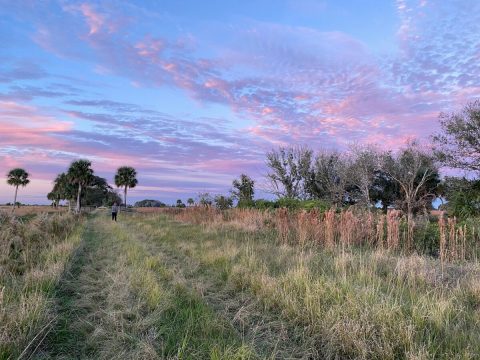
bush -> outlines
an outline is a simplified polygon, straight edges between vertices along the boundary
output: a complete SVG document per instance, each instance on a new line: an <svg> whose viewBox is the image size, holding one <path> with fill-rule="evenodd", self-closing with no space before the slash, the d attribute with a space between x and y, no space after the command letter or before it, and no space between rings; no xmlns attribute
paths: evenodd
<svg viewBox="0 0 480 360"><path fill-rule="evenodd" d="M319 200L302 200L296 199L282 198L275 201L271 201L263 199L255 200L253 207L261 210L270 209L282 208L286 208L290 210L309 210L318 209L322 212L326 211L330 208L329 204L323 201Z"/></svg>

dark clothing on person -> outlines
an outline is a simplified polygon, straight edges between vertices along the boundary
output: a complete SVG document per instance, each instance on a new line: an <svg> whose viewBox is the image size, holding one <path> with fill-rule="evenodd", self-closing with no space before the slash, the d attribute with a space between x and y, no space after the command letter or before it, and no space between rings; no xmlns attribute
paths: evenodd
<svg viewBox="0 0 480 360"><path fill-rule="evenodd" d="M112 221L117 221L118 206L115 203L112 207Z"/></svg>

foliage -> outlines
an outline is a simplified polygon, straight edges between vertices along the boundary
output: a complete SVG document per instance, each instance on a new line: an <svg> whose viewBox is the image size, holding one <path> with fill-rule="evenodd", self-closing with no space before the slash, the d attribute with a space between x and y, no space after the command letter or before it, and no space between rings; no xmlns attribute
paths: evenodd
<svg viewBox="0 0 480 360"><path fill-rule="evenodd" d="M476 101L466 104L460 112L454 113L442 113L440 116L440 123L442 132L438 133L433 136L433 140L435 145L435 153L440 161L445 165L454 168L478 172L480 171L480 99Z"/></svg>
<svg viewBox="0 0 480 360"><path fill-rule="evenodd" d="M10 185L17 187L21 186L24 187L30 182L29 177L29 173L28 173L23 169L19 168L15 168L10 171L7 175L7 183Z"/></svg>
<svg viewBox="0 0 480 360"><path fill-rule="evenodd" d="M208 206L212 205L214 200L210 194L211 193L205 192L203 193L199 193L198 196L198 204L202 206Z"/></svg>
<svg viewBox="0 0 480 360"><path fill-rule="evenodd" d="M105 179L97 176L93 176L92 180L85 189L82 199L81 198L82 205L95 206L110 206L115 203L120 204L122 200L121 199L117 192L112 189Z"/></svg>
<svg viewBox="0 0 480 360"><path fill-rule="evenodd" d="M234 198L223 195L216 195L214 199L215 207L220 210L225 210L231 208L233 205L233 199Z"/></svg>
<svg viewBox="0 0 480 360"><path fill-rule="evenodd" d="M329 204L323 200L313 199L309 200L305 200L285 198L281 198L273 201L262 199L258 199L253 202L251 207L261 210L285 208L293 210L307 210L318 209L322 212L330 208L330 204Z"/></svg>
<svg viewBox="0 0 480 360"><path fill-rule="evenodd" d="M397 181L396 181L386 172L382 170L376 170L373 182L370 188L370 199L375 203L381 203L382 209L386 213L388 208L393 206L400 199L401 195L400 187Z"/></svg>
<svg viewBox="0 0 480 360"><path fill-rule="evenodd" d="M94 172L91 166L91 162L88 160L81 160L83 159L72 162L68 170L67 174L67 178L69 182L77 187L77 197L76 212L80 212L82 189L89 185L93 180Z"/></svg>
<svg viewBox="0 0 480 360"><path fill-rule="evenodd" d="M136 170L134 168L126 166L122 167L118 168L114 180L116 187L124 187L124 202L126 208L127 206L127 188L134 188L138 183Z"/></svg>
<svg viewBox="0 0 480 360"><path fill-rule="evenodd" d="M351 161L347 172L348 180L347 182L351 188L356 189L358 194L358 202L369 209L372 204L371 191L377 176L378 172L381 168L381 163L382 153L375 147L370 145L364 146L355 145L351 147L350 151Z"/></svg>
<svg viewBox="0 0 480 360"><path fill-rule="evenodd" d="M389 177L396 181L400 189L401 197L398 201L399 207L405 210L408 216L423 208L430 207L432 201L436 196L436 191L437 187L440 182L438 167L433 156L427 150L422 148L417 142L411 142L397 153L393 154L390 152L384 155L383 164L383 169Z"/></svg>
<svg viewBox="0 0 480 360"><path fill-rule="evenodd" d="M254 180L247 175L241 173L240 179L235 179L232 183L233 187L232 194L238 202L238 206L243 207L241 206L246 206L253 201L254 193Z"/></svg>
<svg viewBox="0 0 480 360"><path fill-rule="evenodd" d="M166 207L166 204L160 201L156 200L152 200L144 199L146 200L139 201L135 203L135 207Z"/></svg>
<svg viewBox="0 0 480 360"><path fill-rule="evenodd" d="M12 208L13 212L15 208L15 204L17 203L17 195L19 186L25 187L30 181L28 178L29 178L29 174L23 169L19 168L15 168L10 171L7 175L7 183L15 187L15 191L14 200Z"/></svg>
<svg viewBox="0 0 480 360"><path fill-rule="evenodd" d="M449 214L463 219L471 217L476 217L480 216L480 180L471 180L464 178L460 178L446 177L444 181L445 191L445 195L448 199L447 210Z"/></svg>
<svg viewBox="0 0 480 360"><path fill-rule="evenodd" d="M306 180L310 177L313 151L304 147L298 147L282 148L268 152L266 156L267 160L266 164L269 169L269 173L267 175L267 179L270 184L270 191L278 197L297 198L304 198L308 196Z"/></svg>
<svg viewBox="0 0 480 360"><path fill-rule="evenodd" d="M349 174L350 160L345 154L337 151L321 151L316 156L310 178L308 189L313 198L321 199L328 201L337 206L342 206L348 199Z"/></svg>
<svg viewBox="0 0 480 360"><path fill-rule="evenodd" d="M181 199L178 199L176 202L176 207L180 208L184 208L186 207L184 203L183 203Z"/></svg>

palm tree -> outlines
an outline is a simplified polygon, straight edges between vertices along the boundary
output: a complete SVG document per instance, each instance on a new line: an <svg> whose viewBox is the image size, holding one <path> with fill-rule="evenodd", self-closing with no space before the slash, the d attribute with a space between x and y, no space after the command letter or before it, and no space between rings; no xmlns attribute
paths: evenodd
<svg viewBox="0 0 480 360"><path fill-rule="evenodd" d="M124 196L125 210L127 207L127 188L134 188L138 183L136 176L137 174L135 168L125 166L118 168L117 173L114 180L117 187L124 187Z"/></svg>
<svg viewBox="0 0 480 360"><path fill-rule="evenodd" d="M59 173L54 181L53 191L51 192L55 194L57 200L57 204L62 200L68 200L69 206L69 211L71 211L72 199L75 198L77 190L73 184L70 181L66 173Z"/></svg>
<svg viewBox="0 0 480 360"><path fill-rule="evenodd" d="M23 169L19 168L15 168L10 171L7 175L7 183L10 185L15 186L15 192L14 201L12 209L12 213L14 212L15 206L17 202L17 195L19 186L25 187L30 181L29 178L28 180L29 174Z"/></svg>
<svg viewBox="0 0 480 360"><path fill-rule="evenodd" d="M70 183L78 186L77 193L76 213L80 213L80 201L82 189L89 185L93 178L93 169L91 169L91 162L88 160L79 160L72 162L68 170L67 175L68 179Z"/></svg>

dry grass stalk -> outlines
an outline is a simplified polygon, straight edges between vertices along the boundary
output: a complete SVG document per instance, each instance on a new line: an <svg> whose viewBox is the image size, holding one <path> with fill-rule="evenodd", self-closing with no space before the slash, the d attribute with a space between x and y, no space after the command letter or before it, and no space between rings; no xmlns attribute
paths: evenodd
<svg viewBox="0 0 480 360"><path fill-rule="evenodd" d="M335 209L331 209L327 211L326 211L324 215L325 237L325 243L326 247L331 248L335 245L335 217L336 219Z"/></svg>
<svg viewBox="0 0 480 360"><path fill-rule="evenodd" d="M352 244L356 236L357 220L352 211L348 210L340 213L340 241L342 245L347 247Z"/></svg>
<svg viewBox="0 0 480 360"><path fill-rule="evenodd" d="M175 220L196 224L213 229L220 227L232 227L253 232L271 229L275 230L280 243L285 244L291 241L304 245L316 242L327 248L333 248L337 243L345 247L353 245L363 245L376 246L381 249L385 247L392 250L399 250L402 243L404 250L411 251L415 246L414 240L422 241L422 238L415 239L416 223L429 220L418 218L407 223L404 232L401 226L402 212L398 210L391 210L385 215L367 211L361 211L351 208L339 213L333 208L323 213L316 209L309 211L305 210L295 211L284 208L275 210L241 209L232 209L225 211L221 211L212 207L197 207L184 209L167 209L163 211L174 215ZM443 214L438 218L439 234L439 254L441 262L476 257L478 245L468 239L474 239L474 226L470 228L469 236L467 240L467 227L458 228L456 218L447 219Z"/></svg>
<svg viewBox="0 0 480 360"><path fill-rule="evenodd" d="M288 243L289 236L290 232L290 225L288 209L284 208L281 208L276 210L276 227L278 235L280 242L284 244Z"/></svg>
<svg viewBox="0 0 480 360"><path fill-rule="evenodd" d="M405 246L405 250L409 253L412 249L413 242L414 236L415 222L412 218L408 218L410 219L407 219L407 233Z"/></svg>
<svg viewBox="0 0 480 360"><path fill-rule="evenodd" d="M439 250L440 260L443 268L443 264L446 259L447 251L447 238L446 225L445 221L444 214L445 213L441 212L438 219L439 233Z"/></svg>
<svg viewBox="0 0 480 360"><path fill-rule="evenodd" d="M448 254L448 260L452 260L456 259L457 255L457 239L456 222L456 218L454 217L452 218L448 218L448 233L449 233L447 246Z"/></svg>
<svg viewBox="0 0 480 360"><path fill-rule="evenodd" d="M297 214L296 219L296 232L298 243L302 246L304 246L310 239L312 231L311 232L310 225L310 220L308 215L308 211L302 210Z"/></svg>
<svg viewBox="0 0 480 360"><path fill-rule="evenodd" d="M376 235L375 235L377 247L382 248L383 248L384 244L385 232L385 222L386 216L382 214L383 215L378 216L377 220L376 229Z"/></svg>
<svg viewBox="0 0 480 360"><path fill-rule="evenodd" d="M400 211L394 210L389 210L386 217L387 221L387 249L397 249L398 247L400 235Z"/></svg>

